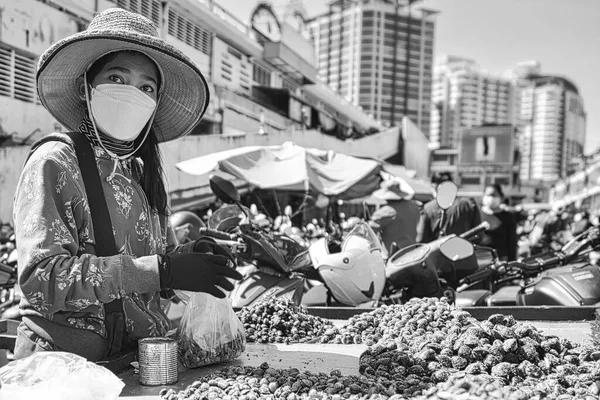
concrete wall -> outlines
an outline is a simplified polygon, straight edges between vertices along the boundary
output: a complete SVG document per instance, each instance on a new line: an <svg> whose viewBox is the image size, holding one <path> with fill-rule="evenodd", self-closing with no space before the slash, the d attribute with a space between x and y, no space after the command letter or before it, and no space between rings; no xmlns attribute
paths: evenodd
<svg viewBox="0 0 600 400"><path fill-rule="evenodd" d="M8 147L4 148L0 147L0 221L12 221L12 206L15 190L25 158L29 152L29 146L21 146L19 147Z"/></svg>
<svg viewBox="0 0 600 400"><path fill-rule="evenodd" d="M357 140L342 141L315 131L303 131L272 133L265 135L247 135L239 137L230 137L219 135L191 136L169 143L162 145L162 149L169 191L191 188L198 186L200 182L199 178L179 171L175 167L176 163L192 158L234 148L256 145L274 145L281 144L287 141L292 141L301 146L339 151L347 154L381 158L386 158L394 154L397 150L399 130L394 129ZM0 148L0 221L12 221L12 204L15 190L24 161L29 151L29 146L12 147Z"/></svg>

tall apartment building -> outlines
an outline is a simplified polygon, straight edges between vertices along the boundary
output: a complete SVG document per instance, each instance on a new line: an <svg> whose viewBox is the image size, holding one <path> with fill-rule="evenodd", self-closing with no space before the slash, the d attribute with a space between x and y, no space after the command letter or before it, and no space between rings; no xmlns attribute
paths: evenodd
<svg viewBox="0 0 600 400"><path fill-rule="evenodd" d="M573 158L582 154L584 150L586 129L586 115L583 100L574 84L565 78L556 76L532 75L520 81L521 102L520 117L522 123L519 144L521 157L520 170L521 180L528 181L538 180L552 182L565 177L567 173L569 164Z"/></svg>
<svg viewBox="0 0 600 400"><path fill-rule="evenodd" d="M417 0L337 0L330 3L328 12L313 19L309 24L310 35L314 41L317 56L319 76L334 90L340 93L349 101L360 106L368 113L385 124L398 125L404 115L409 117L426 135L429 131L435 22L433 17L438 11L416 7Z"/></svg>
<svg viewBox="0 0 600 400"><path fill-rule="evenodd" d="M447 56L438 60L434 68L430 136L430 141L434 146L449 147L456 147L460 128L489 124L498 125L514 123L514 96L513 84L510 79L494 76L482 70L473 60L452 56Z"/></svg>

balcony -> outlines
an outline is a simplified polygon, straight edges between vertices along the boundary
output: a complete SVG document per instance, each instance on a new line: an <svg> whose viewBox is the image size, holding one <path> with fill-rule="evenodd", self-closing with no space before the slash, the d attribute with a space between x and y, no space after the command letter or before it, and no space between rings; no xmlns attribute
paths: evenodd
<svg viewBox="0 0 600 400"><path fill-rule="evenodd" d="M317 69L306 61L304 58L299 55L282 42L268 42L264 44L263 57L285 74L305 84L311 84L317 82Z"/></svg>

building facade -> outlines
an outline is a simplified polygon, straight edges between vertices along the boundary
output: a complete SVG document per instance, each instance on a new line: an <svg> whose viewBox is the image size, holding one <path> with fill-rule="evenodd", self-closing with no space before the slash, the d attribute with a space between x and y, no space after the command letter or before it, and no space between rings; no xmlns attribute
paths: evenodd
<svg viewBox="0 0 600 400"><path fill-rule="evenodd" d="M11 220L11 203L19 172L7 167L22 164L27 153L27 145L44 135L65 129L43 108L38 99L35 80L37 60L43 51L62 38L85 29L95 13L117 6L146 16L157 25L161 37L184 52L198 64L209 82L211 100L203 121L185 138L162 145L169 192L181 198L198 197L208 191L206 179L182 173L175 168L175 164L186 159L238 147L254 145L272 145L292 141L302 146L324 148L361 156L388 158L398 153L399 129L385 130L374 118L338 94L318 79L312 42L303 35L308 22L301 12L290 12L289 21L279 18L267 4L257 5L250 22L243 22L211 0L51 0L0 0L0 142L0 219Z"/></svg>
<svg viewBox="0 0 600 400"><path fill-rule="evenodd" d="M521 79L518 84L520 93L520 116L521 130L519 139L520 159L520 174L521 180L528 181L539 180L552 183L567 176L572 161L583 154L585 144L586 126L586 115L583 100L574 84L565 78L556 76L528 75L525 80Z"/></svg>
<svg viewBox="0 0 600 400"><path fill-rule="evenodd" d="M434 70L431 116L430 141L434 147L457 147L460 129L485 125L501 125L514 123L515 95L512 82L508 79L491 75L482 70L473 60L452 56L446 56L437 61Z"/></svg>
<svg viewBox="0 0 600 400"><path fill-rule="evenodd" d="M417 7L418 0L367 0L351 1L331 1L328 12L315 18L310 22L309 31L315 45L318 64L318 73L322 80L352 103L361 106L364 111L388 126L399 124L403 116L408 116L425 134L429 132L435 23L434 18L436 11Z"/></svg>
<svg viewBox="0 0 600 400"><path fill-rule="evenodd" d="M430 136L431 148L460 148L460 132L467 128L500 125L513 125L516 132L516 147L515 162L519 165L518 179L512 179L516 185L544 182L551 183L563 178L569 173L575 159L583 153L586 133L586 114L583 100L576 86L569 80L563 77L542 74L539 62L531 61L520 63L500 77L488 74L473 60L452 56L445 56L435 64Z"/></svg>

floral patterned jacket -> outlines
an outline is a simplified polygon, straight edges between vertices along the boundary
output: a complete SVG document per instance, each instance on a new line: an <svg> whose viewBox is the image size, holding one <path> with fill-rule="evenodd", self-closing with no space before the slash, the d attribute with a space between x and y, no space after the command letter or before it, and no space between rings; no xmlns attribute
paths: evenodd
<svg viewBox="0 0 600 400"><path fill-rule="evenodd" d="M136 340L147 337L164 335L171 326L160 305L160 292L158 256L174 249L176 239L166 217L160 217L155 210L150 210L146 197L137 179L135 160L119 161L112 176L115 160L99 147L93 147L109 211L119 255L107 257L94 256L95 237L85 189L74 148L62 142L52 141L43 144L33 153L23 169L17 188L14 205L14 218L18 243L19 283L24 295L21 304L21 314L41 316L54 322L92 331L106 337L103 305L121 297L129 338Z"/></svg>

